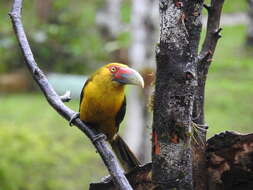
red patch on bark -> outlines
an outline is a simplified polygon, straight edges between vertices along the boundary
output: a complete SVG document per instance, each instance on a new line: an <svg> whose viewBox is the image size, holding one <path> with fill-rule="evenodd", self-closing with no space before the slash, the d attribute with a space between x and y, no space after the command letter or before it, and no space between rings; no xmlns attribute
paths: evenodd
<svg viewBox="0 0 253 190"><path fill-rule="evenodd" d="M183 7L183 2L177 1L175 4L177 8L179 8Z"/></svg>
<svg viewBox="0 0 253 190"><path fill-rule="evenodd" d="M159 155L160 153L160 146L158 142L158 137L155 131L153 131L153 151L155 155Z"/></svg>
<svg viewBox="0 0 253 190"><path fill-rule="evenodd" d="M178 144L179 142L179 137L176 135L172 135L170 139L168 140L171 142L175 144Z"/></svg>

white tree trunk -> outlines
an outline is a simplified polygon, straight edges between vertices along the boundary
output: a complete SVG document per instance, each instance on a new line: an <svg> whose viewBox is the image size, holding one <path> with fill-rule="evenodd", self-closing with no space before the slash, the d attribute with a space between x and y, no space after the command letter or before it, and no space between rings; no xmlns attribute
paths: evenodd
<svg viewBox="0 0 253 190"><path fill-rule="evenodd" d="M131 66L137 69L141 72L148 68L154 68L155 64L154 53L154 45L156 41L158 32L158 27L156 25L158 18L158 10L158 5L156 5L156 1L150 0L133 0L132 3L131 33L132 35L132 44L129 50L129 58ZM150 161L151 155L150 151L151 149L150 132L151 124L151 114L147 110L148 98L146 97L150 95L151 87L147 86L144 90L137 92L136 90L130 92L128 99L128 112L127 117L125 137L129 145L142 161Z"/></svg>
<svg viewBox="0 0 253 190"><path fill-rule="evenodd" d="M120 11L121 4L122 0L106 0L104 8L99 11L98 12L96 16L96 21L98 26L102 27L106 30L107 34L111 39L115 39L117 36L122 30L122 25Z"/></svg>

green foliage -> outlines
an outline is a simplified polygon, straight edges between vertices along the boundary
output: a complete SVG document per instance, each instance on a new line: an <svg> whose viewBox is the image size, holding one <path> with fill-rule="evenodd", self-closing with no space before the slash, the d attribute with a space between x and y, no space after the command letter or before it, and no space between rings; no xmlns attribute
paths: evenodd
<svg viewBox="0 0 253 190"><path fill-rule="evenodd" d="M121 7L121 13L122 21L126 23L130 23L131 17L131 1L123 1Z"/></svg>
<svg viewBox="0 0 253 190"><path fill-rule="evenodd" d="M107 61L108 56L103 45L105 43L95 26L96 8L97 8L96 4L90 1L83 3L69 4L69 1L54 1L52 8L53 11L47 22L36 26L36 30L31 33L33 36L34 41L32 43L33 47L35 50L36 56L41 62L46 64L46 69L58 72L64 72L81 73L91 65L97 63ZM45 41L39 43L33 35L38 35L39 32L45 36Z"/></svg>
<svg viewBox="0 0 253 190"><path fill-rule="evenodd" d="M62 72L83 73L84 70L90 68L92 64L103 63L107 61L109 57L104 46L104 40L97 29L95 24L96 10L100 4L100 0L94 1L78 1L78 3L71 3L68 1L53 1L51 9L48 14L46 19L39 16L38 9L36 6L36 1L29 1L24 3L23 19L25 28L27 32L28 38L37 61L41 65L42 69L58 72ZM10 21L7 14L11 6L11 0L10 2L3 4L1 1L0 6L5 8L0 10L0 16L5 19L0 21L1 26L5 29L0 31L0 72L9 71L16 69L21 66L22 63L15 37L11 31Z"/></svg>
<svg viewBox="0 0 253 190"><path fill-rule="evenodd" d="M230 1L225 0L224 5L223 12L225 13L229 13L244 12L247 10L247 0L233 1L230 0Z"/></svg>
<svg viewBox="0 0 253 190"><path fill-rule="evenodd" d="M17 45L16 40L13 35L13 33L9 32L12 30L10 21L7 13L8 13L10 5L10 1L4 0L6 1L1 1L0 4L1 9L0 10L0 24L1 28L0 33L0 73L9 70L7 69L11 69L16 66L20 55L18 50L16 47Z"/></svg>
<svg viewBox="0 0 253 190"><path fill-rule="evenodd" d="M106 174L104 167L99 157L90 143L79 130L69 127L66 121L59 117L59 115L48 106L46 100L37 94L25 95L16 95L0 96L0 102L4 102L4 106L0 106L0 151L0 190L17 190L21 189L32 190L47 190L64 189L68 190L73 189L88 189L88 184L92 181L99 179ZM78 101L71 103L71 107L77 108Z"/></svg>
<svg viewBox="0 0 253 190"><path fill-rule="evenodd" d="M89 71L89 68L98 67L93 64L107 63L110 59L110 52L107 48L107 43L96 26L95 21L97 10L105 3L101 0L90 1L84 1L78 0L71 4L69 1L52 1L52 4L46 18L41 17L39 11L37 3L38 1L31 0L30 2L24 1L23 16L23 20L26 32L34 54L37 61L43 70L49 71L71 73L77 73L82 74ZM11 6L11 1L4 2L0 1L0 6L4 8L0 10L0 17L5 19L0 20L2 30L0 32L0 72L12 71L22 66L23 61L18 47L16 41L16 39L12 32L12 28L7 14ZM122 33L112 44L118 48L125 47L129 44L129 33ZM123 2L122 9L122 18L125 23L130 22L130 2Z"/></svg>

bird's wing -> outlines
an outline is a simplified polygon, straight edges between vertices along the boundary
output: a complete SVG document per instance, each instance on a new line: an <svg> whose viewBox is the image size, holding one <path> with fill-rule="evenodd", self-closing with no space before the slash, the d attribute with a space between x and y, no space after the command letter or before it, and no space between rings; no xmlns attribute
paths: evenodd
<svg viewBox="0 0 253 190"><path fill-rule="evenodd" d="M81 103L82 103L84 96L84 90L86 86L92 79L92 77L90 78L88 78L85 82L80 95L79 109L79 113L80 111Z"/></svg>
<svg viewBox="0 0 253 190"><path fill-rule="evenodd" d="M126 111L126 97L124 97L124 101L123 101L120 109L117 114L115 120L116 118L116 126L119 127L119 125L122 121L125 115Z"/></svg>

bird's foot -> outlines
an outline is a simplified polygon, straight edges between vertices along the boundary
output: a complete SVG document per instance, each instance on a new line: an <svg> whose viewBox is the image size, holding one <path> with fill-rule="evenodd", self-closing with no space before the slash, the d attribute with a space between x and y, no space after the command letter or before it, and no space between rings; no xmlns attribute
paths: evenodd
<svg viewBox="0 0 253 190"><path fill-rule="evenodd" d="M78 118L79 118L80 114L81 113L78 112L74 113L71 117L69 121L69 126L72 126L73 125L73 121Z"/></svg>
<svg viewBox="0 0 253 190"><path fill-rule="evenodd" d="M197 142L201 142L201 143L204 147L205 143L203 139L201 134L205 134L207 132L208 126L204 125L199 125L193 122L192 123L192 136L191 134L192 139L197 143L195 144L200 144Z"/></svg>
<svg viewBox="0 0 253 190"><path fill-rule="evenodd" d="M192 121L192 125L194 129L198 132L198 131L207 132L208 128L208 126L207 125L203 125L197 124L193 122Z"/></svg>
<svg viewBox="0 0 253 190"><path fill-rule="evenodd" d="M98 133L100 134L95 135L93 139L92 140L93 144L94 143L99 140L102 139L106 140L106 135L102 133Z"/></svg>

